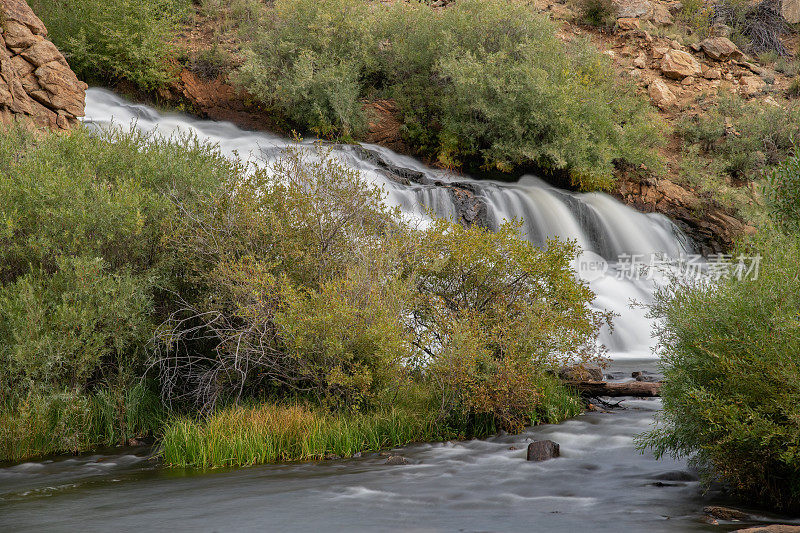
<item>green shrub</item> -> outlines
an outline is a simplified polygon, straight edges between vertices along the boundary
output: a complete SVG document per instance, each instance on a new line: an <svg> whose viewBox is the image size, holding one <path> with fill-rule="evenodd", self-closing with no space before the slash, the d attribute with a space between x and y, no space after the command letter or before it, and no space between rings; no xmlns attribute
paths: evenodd
<svg viewBox="0 0 800 533"><path fill-rule="evenodd" d="M68 388L84 391L124 370L134 370L144 362L143 353L161 313L168 312L165 289L174 289L179 279L174 274L171 253L161 245L164 233L178 216L175 202L191 203L193 198L209 193L240 169L233 163L193 139L160 140L135 133L95 133L81 128L68 136L50 135L35 136L15 128L0 136L0 361L4 367L0 381L0 397L24 398L31 389L43 392Z"/></svg>
<svg viewBox="0 0 800 533"><path fill-rule="evenodd" d="M791 232L797 232L800 228L800 152L795 148L794 154L768 174L768 197L770 211L774 220L784 229Z"/></svg>
<svg viewBox="0 0 800 533"><path fill-rule="evenodd" d="M593 293L574 278L568 262L575 252L575 245L553 242L543 251L518 238L518 228L508 225L495 233L436 220L426 231L405 226L397 211L382 204L383 193L325 153L292 149L267 171L258 171L212 196L187 217L170 239L186 265L187 276L195 285L182 296L184 310L163 324L158 362L167 399L187 400L207 410L247 397L302 397L331 407L371 408L396 387L400 376L409 367L418 370L420 381L441 397L442 416L466 417L514 430L538 417L538 408L550 401L541 392L545 372L558 366L565 356L587 359L596 357L595 338L606 315L587 309Z"/></svg>
<svg viewBox="0 0 800 533"><path fill-rule="evenodd" d="M363 80L375 71L378 44L370 27L374 22L369 3L359 0L278 0L253 40L245 63L238 76L239 82L258 98L273 106L292 122L299 124L321 136L353 136L362 133L365 127L365 117L360 102Z"/></svg>
<svg viewBox="0 0 800 533"><path fill-rule="evenodd" d="M0 359L9 362L5 369L10 387L23 390L52 390L65 386L75 390L83 387L91 378L100 379L97 373L109 369L116 371L125 366L125 361L142 361L142 345L151 333L150 316L152 312L151 283L124 271L118 274L108 273L100 258L61 258L57 264L57 271L50 275L41 271L34 271L0 288L0 353Z"/></svg>
<svg viewBox="0 0 800 533"><path fill-rule="evenodd" d="M433 357L431 368L432 378L448 411L470 415L489 415L497 427L513 431L529 424L538 407L547 400L541 396L541 384L547 371L554 371L569 359L587 361L596 357L595 340L600 327L611 316L587 310L593 295L586 285L575 281L569 262L576 252L574 243L550 242L543 251L520 239L517 226L506 224L495 233L475 226L469 229L438 220L425 233L421 252L415 259L419 305L413 312L413 324L416 337L414 344Z"/></svg>
<svg viewBox="0 0 800 533"><path fill-rule="evenodd" d="M583 22L590 25L605 28L609 28L613 27L617 19L617 9L615 4L610 0L580 0L577 4Z"/></svg>
<svg viewBox="0 0 800 533"><path fill-rule="evenodd" d="M796 77L800 72L800 63L796 59L792 59L784 57L780 57L777 62L775 66L775 70L789 77Z"/></svg>
<svg viewBox="0 0 800 533"><path fill-rule="evenodd" d="M714 9L712 3L702 0L686 0L682 5L681 11L678 18L686 24L689 28L698 38L703 39L711 36L712 32Z"/></svg>
<svg viewBox="0 0 800 533"><path fill-rule="evenodd" d="M154 90L170 82L175 76L169 64L175 53L172 43L178 22L188 16L190 0L30 0L30 5L48 28L49 36L65 55L76 74L83 79L99 82L114 82L126 80L147 91Z"/></svg>
<svg viewBox="0 0 800 533"><path fill-rule="evenodd" d="M357 137L365 128L363 101L384 96L398 101L402 116L402 134L413 147L449 166L480 166L507 171L517 167L535 166L554 173L569 173L575 185L588 189L610 187L613 166L621 161L658 170L658 160L653 149L660 141L660 127L650 107L629 88L613 83L609 62L585 41L565 45L557 38L555 25L522 3L465 0L435 12L422 3L371 4L356 0L340 1L278 0L250 47L237 82L292 123L326 137Z"/></svg>
<svg viewBox="0 0 800 533"><path fill-rule="evenodd" d="M787 96L791 98L796 98L800 97L800 76L795 76L791 82L789 86L786 91Z"/></svg>
<svg viewBox="0 0 800 533"><path fill-rule="evenodd" d="M800 310L800 243L796 238L761 233L763 237L740 252L763 255L758 276L732 277L714 285L698 283L679 284L660 294L653 309L655 316L662 320L658 333L663 350L662 360L665 378L662 392L664 411L658 427L642 438L641 445L653 448L657 455L694 456L694 461L706 471L709 480L722 480L750 503L761 503L787 511L800 509L800 368L796 354L800 348L800 329L797 318Z"/></svg>

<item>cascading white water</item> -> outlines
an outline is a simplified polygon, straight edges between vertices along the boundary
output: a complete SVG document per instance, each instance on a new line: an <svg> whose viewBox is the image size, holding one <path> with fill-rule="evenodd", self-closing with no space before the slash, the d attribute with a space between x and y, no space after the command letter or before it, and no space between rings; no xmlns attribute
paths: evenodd
<svg viewBox="0 0 800 533"><path fill-rule="evenodd" d="M692 252L689 240L664 216L636 212L609 196L601 193L576 194L558 190L529 175L514 184L472 180L427 167L410 157L400 155L380 146L364 145L362 150L347 146L334 149L334 154L348 165L360 170L367 179L385 188L388 202L399 206L407 216L424 220L429 212L448 218L456 218L459 210L449 189L440 185L451 183L466 184L486 206L486 223L495 227L505 220L520 220L522 236L537 244L542 244L549 238L575 239L583 250L596 254L609 262L609 269L601 275L585 276L596 295L594 306L618 313L613 333L605 330L600 339L608 348L613 358L654 358L651 335L652 325L642 308L630 308L631 301L647 303L652 299L653 281L623 275L627 270L617 262L621 256L641 255L645 259L659 253L673 257ZM148 106L132 104L106 90L90 89L87 93L85 122L101 126L114 125L125 127L131 124L144 131L157 131L162 135L189 132L206 141L216 144L223 153L265 163L276 158L292 142L275 135L245 131L229 123L206 121L176 114L160 114ZM405 185L387 177L386 165L413 174L420 179Z"/></svg>

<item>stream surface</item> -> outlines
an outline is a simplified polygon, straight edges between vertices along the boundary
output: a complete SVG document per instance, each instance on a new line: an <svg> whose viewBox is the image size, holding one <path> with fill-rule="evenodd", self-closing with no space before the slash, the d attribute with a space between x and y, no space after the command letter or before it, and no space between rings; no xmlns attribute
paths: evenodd
<svg viewBox="0 0 800 533"><path fill-rule="evenodd" d="M391 466L379 454L365 454L362 458L205 471L163 468L147 448L119 448L77 457L69 456L0 467L0 531L397 531L420 532L456 531L639 532L727 531L738 527L733 524L711 526L702 521L702 507L722 498L715 492L704 494L685 461L654 459L635 450L634 436L650 428L661 401L626 399L622 409L587 413L559 425L538 426L518 435L500 435L490 439L413 445L396 451L409 459L409 465ZM617 260L622 255L663 253L672 256L691 252L691 244L666 217L637 213L604 194L577 194L556 190L530 175L513 184L474 181L462 176L454 177L377 146L335 148L334 155L386 190L388 201L401 207L405 216L425 220L427 208L441 216L459 216L459 203L445 184L461 182L481 200L487 225L496 226L505 219L523 219L521 237L541 245L551 237L571 238L609 264L603 272L581 272L597 295L594 306L619 313L614 331L603 331L602 342L609 348L614 379L629 380L632 369L657 373L657 357L652 350L651 323L642 309L630 309L631 300L647 303L657 282L624 273ZM92 88L87 95L86 123L101 126L113 124L166 134L187 131L216 144L225 154L237 153L267 166L290 142L270 134L246 132L230 124L199 120L130 103L107 91ZM549 438L561 444L561 457L540 464L525 461L527 442ZM397 173L416 176L415 183L390 178Z"/></svg>
<svg viewBox="0 0 800 533"><path fill-rule="evenodd" d="M24 463L0 469L0 531L329 531L484 532L530 531L553 532L651 532L728 531L742 526L735 524L711 526L702 521L702 507L712 503L725 503L715 491L705 495L684 461L658 460L635 451L633 437L649 428L660 400L624 400L625 409L587 413L561 424L538 426L518 435L497 436L491 439L414 445L398 450L411 464L399 466L385 465L386 457L368 453L361 458L204 471L164 468L148 456L148 449L120 449L90 455ZM538 464L525 461L525 449L530 440L551 439L561 444L561 457ZM621 378L634 369L653 369L652 361L631 361L611 367L616 377Z"/></svg>

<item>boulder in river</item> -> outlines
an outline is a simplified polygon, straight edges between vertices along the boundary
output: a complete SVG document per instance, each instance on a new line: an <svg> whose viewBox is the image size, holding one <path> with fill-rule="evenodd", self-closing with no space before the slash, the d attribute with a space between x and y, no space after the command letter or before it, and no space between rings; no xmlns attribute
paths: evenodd
<svg viewBox="0 0 800 533"><path fill-rule="evenodd" d="M404 465L408 464L408 462L406 458L400 455L393 455L388 458L385 464L390 465Z"/></svg>
<svg viewBox="0 0 800 533"><path fill-rule="evenodd" d="M550 440L544 440L542 441L534 441L528 445L527 454L527 460L530 461L539 462L559 457L560 455L560 445Z"/></svg>

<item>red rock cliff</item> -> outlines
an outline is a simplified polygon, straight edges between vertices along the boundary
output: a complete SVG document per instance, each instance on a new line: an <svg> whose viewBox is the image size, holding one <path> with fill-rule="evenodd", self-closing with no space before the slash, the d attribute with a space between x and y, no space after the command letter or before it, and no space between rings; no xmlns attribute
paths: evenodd
<svg viewBox="0 0 800 533"><path fill-rule="evenodd" d="M0 24L2 31L0 35L0 123L9 124L20 117L27 117L39 127L64 130L68 129L77 123L77 118L84 115L86 84L79 80L70 68L66 60L54 44L46 39L47 31L43 23L32 11L25 0L0 0Z"/></svg>

